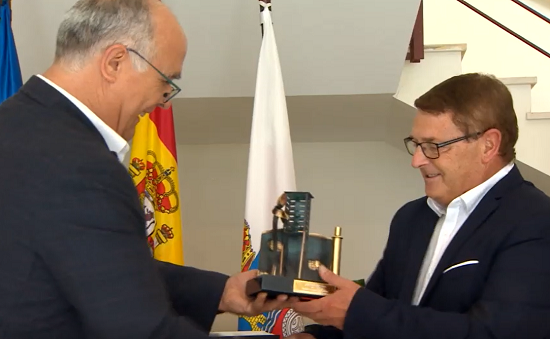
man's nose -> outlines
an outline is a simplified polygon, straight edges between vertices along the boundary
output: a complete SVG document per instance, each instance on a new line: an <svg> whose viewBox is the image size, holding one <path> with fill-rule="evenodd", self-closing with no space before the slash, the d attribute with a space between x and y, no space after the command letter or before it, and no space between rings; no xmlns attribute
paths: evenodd
<svg viewBox="0 0 550 339"><path fill-rule="evenodd" d="M427 164L429 161L427 157L424 154L421 148L421 146L418 146L413 154L411 163L412 167L417 168Z"/></svg>

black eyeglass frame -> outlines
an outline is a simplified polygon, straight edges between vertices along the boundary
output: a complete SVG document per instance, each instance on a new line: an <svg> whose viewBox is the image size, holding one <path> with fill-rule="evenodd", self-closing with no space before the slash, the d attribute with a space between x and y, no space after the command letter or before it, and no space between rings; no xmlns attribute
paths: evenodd
<svg viewBox="0 0 550 339"><path fill-rule="evenodd" d="M408 137L404 139L405 148L410 155L413 155L419 145L423 153L426 158L431 159L438 159L440 156L439 148L441 148L467 139L476 138L485 133L486 132L476 132L446 141L438 143L430 142L418 142L414 141L412 137ZM435 151L437 155L434 157L428 156L424 147L424 145L433 145ZM408 144L413 143L415 147L413 149L409 149Z"/></svg>
<svg viewBox="0 0 550 339"><path fill-rule="evenodd" d="M181 88L174 83L170 78L163 73L137 51L131 48L126 48L129 52L133 52L135 54L139 57L155 70L161 77L167 81L172 88L172 91L169 93L165 93L164 96L164 103L167 103L169 101L178 94L181 90Z"/></svg>

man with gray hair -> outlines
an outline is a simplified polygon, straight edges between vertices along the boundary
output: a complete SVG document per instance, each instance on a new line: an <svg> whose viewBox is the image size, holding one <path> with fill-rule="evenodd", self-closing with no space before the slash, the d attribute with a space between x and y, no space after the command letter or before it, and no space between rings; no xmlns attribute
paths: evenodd
<svg viewBox="0 0 550 339"><path fill-rule="evenodd" d="M252 315L290 306L285 297L268 301L263 293L254 300L245 295L245 283L258 273L251 271L230 276L156 261L151 257L144 232L145 220L134 185L121 161L129 149L127 140L131 139L140 115L151 111L157 106L165 107L180 90L172 81L179 78L186 53L186 38L174 15L159 0L79 0L67 14L59 29L54 63L45 73L30 78L20 91L0 105L0 149L3 178L0 182L3 235L0 239L0 338L206 338L217 313L226 312L242 315Z"/></svg>

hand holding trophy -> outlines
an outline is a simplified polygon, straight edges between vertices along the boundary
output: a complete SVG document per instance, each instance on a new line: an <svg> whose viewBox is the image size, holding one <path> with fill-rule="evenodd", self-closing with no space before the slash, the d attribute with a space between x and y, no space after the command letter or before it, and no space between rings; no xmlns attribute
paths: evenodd
<svg viewBox="0 0 550 339"><path fill-rule="evenodd" d="M263 233L261 239L258 267L261 275L247 282L246 293L250 296L254 296L261 292L266 292L269 298L274 298L282 294L299 297L304 300L319 298L334 292L335 288L322 280L317 269L322 265L332 270L335 274L339 274L342 238L340 227L335 227L334 234L331 238L309 232L309 226L312 196L309 192L285 192L279 198L273 210L273 220L272 229ZM278 227L280 220L283 228Z"/></svg>

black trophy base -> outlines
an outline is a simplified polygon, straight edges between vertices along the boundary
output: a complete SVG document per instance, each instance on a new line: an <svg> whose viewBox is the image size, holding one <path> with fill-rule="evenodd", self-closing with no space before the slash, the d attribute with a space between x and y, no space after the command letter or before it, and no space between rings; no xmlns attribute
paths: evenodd
<svg viewBox="0 0 550 339"><path fill-rule="evenodd" d="M270 275L261 275L247 282L246 290L246 294L253 297L260 293L265 292L270 299L275 298L279 295L286 295L290 297L298 297L305 300L312 299L318 299L336 291L334 287L323 282L310 281L290 278L289 277Z"/></svg>

